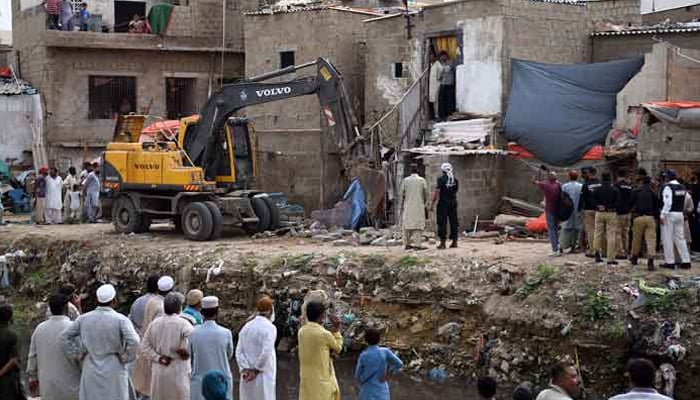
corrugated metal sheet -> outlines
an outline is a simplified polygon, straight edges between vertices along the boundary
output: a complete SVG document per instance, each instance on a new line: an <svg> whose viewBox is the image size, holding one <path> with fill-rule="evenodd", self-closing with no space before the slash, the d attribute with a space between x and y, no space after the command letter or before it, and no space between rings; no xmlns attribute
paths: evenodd
<svg viewBox="0 0 700 400"><path fill-rule="evenodd" d="M316 11L327 10L331 10L348 12L370 16L382 16L384 14L370 10L350 7L317 5L318 6L289 6L265 8L257 11L245 12L244 15L249 16L258 16L293 13Z"/></svg>
<svg viewBox="0 0 700 400"><path fill-rule="evenodd" d="M0 77L0 95L14 95L26 94L28 95L35 94L38 92L27 82L19 79L19 87L16 81L10 78L4 78Z"/></svg>
<svg viewBox="0 0 700 400"><path fill-rule="evenodd" d="M613 36L636 35L658 34L681 33L689 33L700 32L700 27L669 27L667 28L645 28L631 29L616 31L609 31L595 32L591 33L591 36Z"/></svg>

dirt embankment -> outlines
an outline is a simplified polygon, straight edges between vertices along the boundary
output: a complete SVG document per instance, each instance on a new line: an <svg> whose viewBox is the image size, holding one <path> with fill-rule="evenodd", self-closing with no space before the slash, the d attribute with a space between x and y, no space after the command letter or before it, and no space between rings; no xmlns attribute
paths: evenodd
<svg viewBox="0 0 700 400"><path fill-rule="evenodd" d="M463 243L460 249L406 253L401 248L336 247L290 238L252 240L239 236L212 243L190 243L158 226L152 234L129 236L112 234L109 225L42 227L16 225L0 228L0 254L23 250L24 256L8 258L11 286L1 292L18 306L18 318L37 322L42 314L38 304L63 281L74 282L86 296L85 304L94 303L93 290L102 282L110 282L118 286L120 307L123 312L142 289L147 274L156 271L174 276L181 291L197 286L222 300L222 322L236 332L247 316L256 297L263 291L275 297L280 350L294 350L301 303L307 290L324 289L331 295L334 311L342 317L347 349L360 350L362 330L370 325L384 330L387 344L398 350L411 373L471 377L488 372L498 377L505 389L528 379L541 389L547 382L547 367L556 359L567 355L579 365L589 399L601 399L625 389L624 363L631 354L642 354L674 365L678 373L676 398L683 400L700 391L700 384L694 379L698 357L698 292L691 278L693 270L682 274L651 273L625 265L613 268L592 264L580 255L548 259L546 243L496 243L492 240ZM641 278L652 292L641 290L645 304L630 313L639 282ZM662 294L657 289L667 288L669 279L682 288ZM627 284L633 296L621 290Z"/></svg>

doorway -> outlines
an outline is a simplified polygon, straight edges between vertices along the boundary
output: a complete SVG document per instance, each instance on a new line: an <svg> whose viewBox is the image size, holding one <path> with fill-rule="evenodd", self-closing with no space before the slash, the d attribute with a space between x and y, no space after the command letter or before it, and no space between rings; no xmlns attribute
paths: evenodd
<svg viewBox="0 0 700 400"><path fill-rule="evenodd" d="M115 0L114 3L114 32L127 33L129 28L129 23L135 15L138 15L145 18L146 14L146 2L137 1Z"/></svg>
<svg viewBox="0 0 700 400"><path fill-rule="evenodd" d="M195 97L195 89L196 79L192 78L166 78L166 110L168 119L179 119L196 113L194 97Z"/></svg>
<svg viewBox="0 0 700 400"><path fill-rule="evenodd" d="M458 65L462 64L461 36L454 34L447 34L432 37L428 39L426 49L427 61L430 66L429 93L428 100L430 104L428 106L430 120L444 121L457 111L456 102L456 69Z"/></svg>

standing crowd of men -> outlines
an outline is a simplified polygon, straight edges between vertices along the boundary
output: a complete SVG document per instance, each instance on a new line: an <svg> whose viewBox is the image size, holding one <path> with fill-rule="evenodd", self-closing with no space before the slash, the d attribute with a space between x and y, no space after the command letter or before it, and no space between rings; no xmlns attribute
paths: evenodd
<svg viewBox="0 0 700 400"><path fill-rule="evenodd" d="M37 175L30 173L25 180L25 191L30 195L31 220L37 224L46 224L77 223L83 220L92 223L96 223L100 215L100 202L99 198L100 188L99 163L85 163L79 175L74 167L70 167L63 179L59 174L57 168L40 167Z"/></svg>
<svg viewBox="0 0 700 400"><path fill-rule="evenodd" d="M233 377L230 365L235 356L239 377L239 399L244 400L274 400L276 396L276 332L273 300L265 295L257 300L255 313L249 317L241 329L235 347L232 332L218 324L219 300L216 296L205 296L201 290L193 289L185 295L174 291L175 283L173 277L154 274L147 278L146 292L132 303L128 317L117 312L117 291L112 284L101 285L95 292L96 309L83 314L81 299L72 285L64 285L48 299L47 319L36 327L31 338L27 369L29 392L46 400L92 400L102 398L112 400L232 400ZM340 392L332 360L343 348L339 317L326 314L326 304L322 297L311 296L302 307L302 326L298 332L300 376L300 400L339 400ZM388 379L402 367L402 361L390 350L379 346L380 332L374 329L367 329L364 334L369 347L360 355L356 370L362 400L389 400ZM0 389L3 400L26 400L26 394L20 379L20 360L17 334L11 329L13 307L7 304L0 306ZM323 324L330 320L330 331Z"/></svg>
<svg viewBox="0 0 700 400"><path fill-rule="evenodd" d="M691 269L689 245L692 236L690 227L697 229L700 222L696 220L700 212L697 203L700 198L694 199L689 188L679 181L674 171L668 170L661 173L658 180L654 182L644 169L637 170L635 182L630 182L626 171L622 169L615 170L615 180L610 172L603 172L599 178L595 167L582 168L583 182L579 182L579 172L575 170L569 171L569 181L563 185L558 182L556 173L550 171L546 180L532 179L544 195L547 224L553 256L561 255L566 249L572 253L585 248L587 256L610 265L616 265L618 259L629 259L632 265L637 265L639 258L646 257L649 270L655 270L654 259L658 250L663 248L664 262L660 267L672 269L676 268ZM569 218L563 222L558 219L558 209L561 205L561 192L565 193L573 202L574 209ZM700 173L695 175L695 180L700 182ZM694 182L693 187L700 188L700 184Z"/></svg>

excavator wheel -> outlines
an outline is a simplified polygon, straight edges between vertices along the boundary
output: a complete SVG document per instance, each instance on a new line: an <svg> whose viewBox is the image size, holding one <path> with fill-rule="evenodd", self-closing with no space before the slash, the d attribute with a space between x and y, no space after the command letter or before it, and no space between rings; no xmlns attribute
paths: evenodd
<svg viewBox="0 0 700 400"><path fill-rule="evenodd" d="M128 197L122 196L115 201L112 211L112 217L114 228L117 233L138 233L142 225L142 216L138 213L134 204Z"/></svg>
<svg viewBox="0 0 700 400"><path fill-rule="evenodd" d="M211 235L208 240L216 240L220 238L223 230L223 217L219 208L214 202L210 201L205 201L204 203L207 207L211 213L213 218L213 226Z"/></svg>
<svg viewBox="0 0 700 400"><path fill-rule="evenodd" d="M269 228L271 218L269 209L266 202L260 197L252 197L250 199L251 205L258 219L258 224L245 224L244 228L247 232L252 234L259 233L263 232Z"/></svg>
<svg viewBox="0 0 700 400"><path fill-rule="evenodd" d="M270 223L267 229L270 230L277 230L280 226L280 211L274 201L268 196L261 197L265 202L268 208L270 216Z"/></svg>
<svg viewBox="0 0 700 400"><path fill-rule="evenodd" d="M213 217L211 212L207 206L202 202L192 202L185 207L182 214L181 223L184 235L190 240L199 241L204 241L210 238L213 230Z"/></svg>

